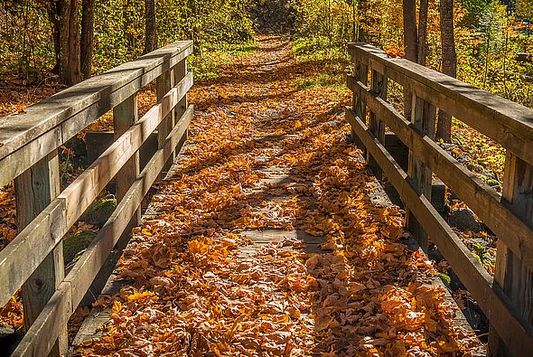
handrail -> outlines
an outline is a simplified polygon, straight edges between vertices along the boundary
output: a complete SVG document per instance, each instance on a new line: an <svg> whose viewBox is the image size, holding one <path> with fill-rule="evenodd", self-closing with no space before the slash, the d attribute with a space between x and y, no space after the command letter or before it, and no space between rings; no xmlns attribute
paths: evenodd
<svg viewBox="0 0 533 357"><path fill-rule="evenodd" d="M187 128L193 116L193 107L187 104L187 93L193 84L192 73L187 72L186 59L192 52L192 41L178 41L70 88L28 108L25 114L8 116L0 121L0 182L15 181L19 234L0 253L0 306L5 305L21 286L27 332L11 356L47 356L51 352L56 355L64 353L67 345L66 324L106 262L107 258L117 243L124 244L129 238L129 231L138 218L143 198L173 157L177 146L186 138ZM107 150L64 190L60 193L57 149L88 126L92 122L111 109L114 111L115 141ZM116 177L118 205L111 216L65 278L62 256L62 239L85 211L114 177ZM156 79L158 103L141 118L137 118L137 92ZM139 173L139 153L143 144L157 130L159 148Z"/></svg>
<svg viewBox="0 0 533 357"><path fill-rule="evenodd" d="M193 52L192 41L178 41L167 46L112 69L99 76L93 77L77 85L71 87L25 109L24 113L10 115L0 120L0 186L7 183L61 146L98 118L138 91L176 65Z"/></svg>
<svg viewBox="0 0 533 357"><path fill-rule="evenodd" d="M408 227L424 249L428 235L436 245L490 320L491 330L489 342L492 355L499 356L509 352L516 356L528 355L533 349L531 312L533 308L531 301L533 282L531 272L533 268L533 198L529 193L533 188L533 110L486 92L453 78L401 58L390 58L380 49L365 43L349 43L348 48L355 69L346 81L354 96L353 106L346 108L346 119L351 125L357 140L367 152L370 165L377 163L376 167L396 189L406 206ZM443 149L434 138L437 109L443 110L501 144L508 151L502 196L485 184ZM498 259L494 280L431 204L432 174L437 176L462 200L473 210L498 237ZM386 100L387 86L389 80L399 83L413 98L410 122ZM394 159L385 144L385 125L409 149L409 166L406 171Z"/></svg>

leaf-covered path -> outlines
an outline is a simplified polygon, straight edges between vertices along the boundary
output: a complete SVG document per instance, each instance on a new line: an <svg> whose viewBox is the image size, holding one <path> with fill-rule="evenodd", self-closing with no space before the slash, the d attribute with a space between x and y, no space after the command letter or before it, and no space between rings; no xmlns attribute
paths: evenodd
<svg viewBox="0 0 533 357"><path fill-rule="evenodd" d="M277 38L259 38L259 49L224 68L216 79L199 81L189 99L196 105L197 114L190 130L189 143L170 176L155 197L156 214L137 228L118 269L120 276L128 281L119 294L106 302L112 307L112 320L103 327L103 336L78 346L77 354L87 356L408 356L468 355L478 343L474 336L454 322L455 311L446 300L442 288L430 285L436 272L430 262L417 251L410 251L403 243L403 213L396 206L382 207L371 201L375 188L357 149L350 142L349 129L343 120L342 107L349 99L346 91L337 87L301 86L312 81L315 73L328 63L298 61L293 58L290 44Z"/></svg>

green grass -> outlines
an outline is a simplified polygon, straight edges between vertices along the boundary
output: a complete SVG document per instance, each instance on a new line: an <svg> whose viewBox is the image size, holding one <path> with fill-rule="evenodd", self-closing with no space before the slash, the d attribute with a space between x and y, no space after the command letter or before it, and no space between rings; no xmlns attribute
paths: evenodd
<svg viewBox="0 0 533 357"><path fill-rule="evenodd" d="M323 87L333 87L331 86L345 87L345 71L349 64L345 46L338 44L330 43L328 38L323 37L301 37L295 39L292 44L292 50L294 55L297 60L308 63L316 63L316 72L313 76L303 77L295 79L295 84L298 89L313 89Z"/></svg>
<svg viewBox="0 0 533 357"><path fill-rule="evenodd" d="M215 78L219 73L221 67L228 65L235 61L235 59L248 55L257 49L258 45L252 40L237 44L231 44L227 43L214 46L206 46L199 48L195 48L195 53L189 57L189 65L196 79L208 79Z"/></svg>

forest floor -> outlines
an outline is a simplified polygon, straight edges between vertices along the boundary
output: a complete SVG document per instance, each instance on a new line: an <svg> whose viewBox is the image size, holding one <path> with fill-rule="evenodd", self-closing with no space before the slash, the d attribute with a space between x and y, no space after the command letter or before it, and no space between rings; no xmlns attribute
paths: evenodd
<svg viewBox="0 0 533 357"><path fill-rule="evenodd" d="M154 198L157 215L147 219L136 229L118 268L119 277L127 282L118 295L98 300L97 305L111 308L111 320L101 328L100 337L86 341L76 349L76 354L84 356L355 356L445 356L470 355L480 343L472 332L460 326L442 287L431 284L438 271L421 252L409 250L404 243L403 213L398 207L377 205L372 198L376 189L358 150L350 141L350 131L343 118L343 106L349 102L349 92L339 86L306 86L328 63L297 60L293 55L290 42L278 37L259 37L258 49L223 68L215 79L198 81L189 96L196 109L186 149Z"/></svg>

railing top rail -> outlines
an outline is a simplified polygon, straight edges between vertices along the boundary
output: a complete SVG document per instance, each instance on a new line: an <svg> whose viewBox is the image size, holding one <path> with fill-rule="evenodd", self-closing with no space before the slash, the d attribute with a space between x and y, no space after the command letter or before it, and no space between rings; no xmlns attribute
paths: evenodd
<svg viewBox="0 0 533 357"><path fill-rule="evenodd" d="M367 43L349 43L348 47L350 55L379 71L385 71L388 77L402 85L411 87L421 97L471 126L509 149L524 160L533 164L533 152L526 149L526 145L533 143L533 110L524 106L493 94L436 71L402 58L391 58L383 51Z"/></svg>
<svg viewBox="0 0 533 357"><path fill-rule="evenodd" d="M110 70L101 75L93 77L83 82L71 87L27 108L24 113L6 116L0 120L0 170L9 165L4 159L8 157L14 152L55 129L70 118L95 105L99 107L90 117L97 117L102 110L109 110L119 104L121 98L111 99L110 95L134 82L138 82L132 90L139 89L146 84L142 77L159 66L165 71L170 67L166 65L173 57L187 52L187 56L192 50L192 41L178 41ZM72 132L65 133L61 128L54 134L53 143L44 148L40 145L35 145L40 152L38 158L34 158L23 167L11 172L11 176L26 168L49 153L53 147L57 148L72 136ZM1 182L15 177L3 176Z"/></svg>

